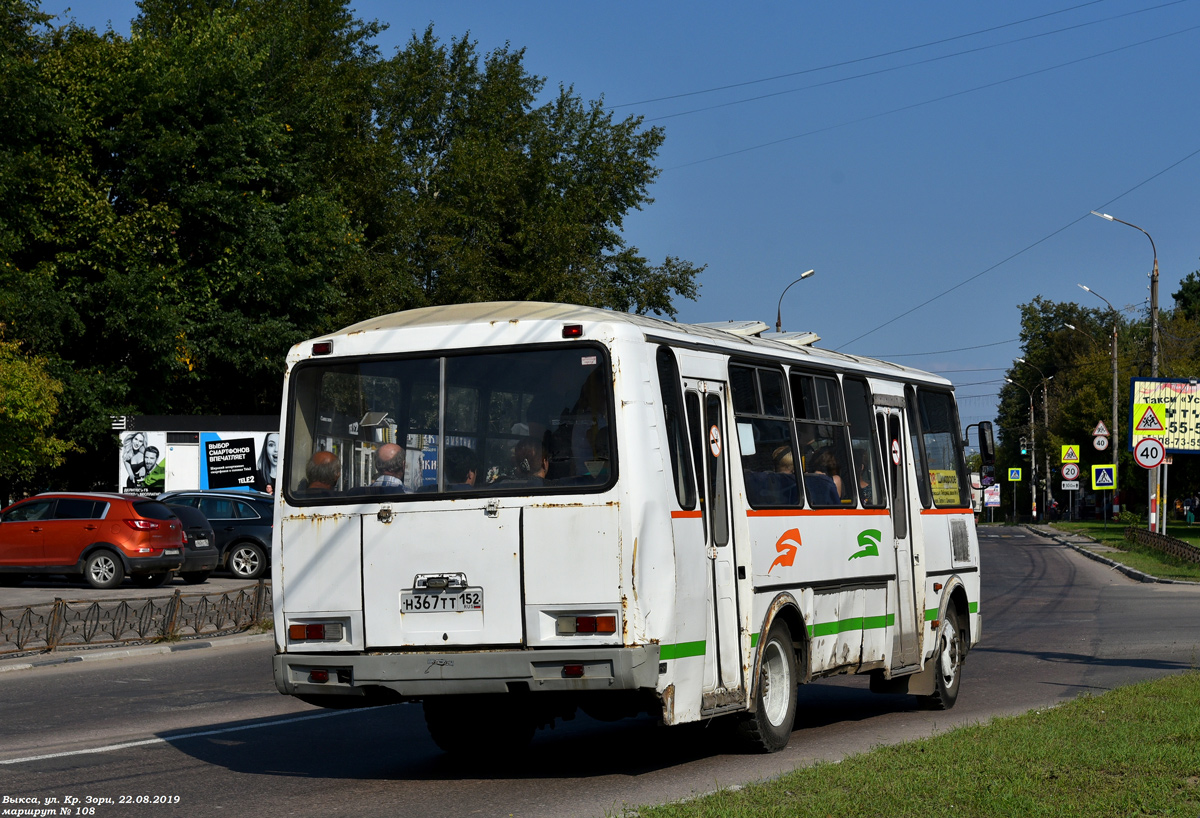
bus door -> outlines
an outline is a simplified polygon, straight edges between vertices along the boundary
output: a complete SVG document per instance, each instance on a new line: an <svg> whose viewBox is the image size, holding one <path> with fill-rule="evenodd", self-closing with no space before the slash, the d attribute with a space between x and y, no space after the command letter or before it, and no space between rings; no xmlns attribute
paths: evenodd
<svg viewBox="0 0 1200 818"><path fill-rule="evenodd" d="M919 658L918 630L922 621L918 616L912 550L906 455L903 443L906 438L904 431L903 399L895 399L899 406L876 406L877 429L884 458L887 490L893 534L892 538L895 561L897 598L895 608L896 621L893 630L892 671L917 665Z"/></svg>
<svg viewBox="0 0 1200 818"><path fill-rule="evenodd" d="M688 389L685 395L692 446L697 470L700 505L704 522L705 552L709 566L706 572L709 618L703 691L706 695L705 708L740 702L742 697L713 697L713 693L740 691L743 686L731 517L731 501L728 476L728 441L725 409L726 389L725 384L709 381L684 381Z"/></svg>

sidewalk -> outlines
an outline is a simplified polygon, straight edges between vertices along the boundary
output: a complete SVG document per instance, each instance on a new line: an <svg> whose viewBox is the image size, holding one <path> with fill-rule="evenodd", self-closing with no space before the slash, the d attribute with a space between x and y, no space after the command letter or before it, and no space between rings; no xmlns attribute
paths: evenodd
<svg viewBox="0 0 1200 818"><path fill-rule="evenodd" d="M1192 581L1158 578L1133 569L1103 555L1106 554L1121 554L1121 550L1098 542L1082 534L1061 532L1047 525L1027 524L1022 527L1068 547L1089 558L1102 563L1137 581L1149 583L1196 585L1200 584Z"/></svg>
<svg viewBox="0 0 1200 818"><path fill-rule="evenodd" d="M182 652L209 648L258 643L270 643L273 639L273 633L256 634L234 634L226 636L147 645L63 648L50 652L32 655L26 654L0 656L0 675L9 672L72 663L101 661Z"/></svg>

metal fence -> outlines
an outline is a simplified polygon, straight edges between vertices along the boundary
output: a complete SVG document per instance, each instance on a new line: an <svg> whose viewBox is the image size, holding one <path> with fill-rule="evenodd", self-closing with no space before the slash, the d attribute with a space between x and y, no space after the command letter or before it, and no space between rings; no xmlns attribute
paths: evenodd
<svg viewBox="0 0 1200 818"><path fill-rule="evenodd" d="M219 593L183 593L177 589L172 596L132 600L65 601L57 598L52 603L12 609L0 608L0 655L34 651L52 651L58 648L179 639L194 636L219 634L243 630L268 622L271 616L271 589L264 579L254 584Z"/></svg>
<svg viewBox="0 0 1200 818"><path fill-rule="evenodd" d="M1200 563L1200 549L1186 542L1175 538L1138 528L1130 527L1125 530L1125 539L1170 555L1182 560L1195 563Z"/></svg>

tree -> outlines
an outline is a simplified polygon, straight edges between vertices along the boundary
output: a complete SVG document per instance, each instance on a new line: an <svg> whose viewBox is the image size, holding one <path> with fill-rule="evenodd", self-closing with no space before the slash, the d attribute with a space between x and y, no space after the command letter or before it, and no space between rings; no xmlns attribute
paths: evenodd
<svg viewBox="0 0 1200 818"><path fill-rule="evenodd" d="M1192 271L1180 283L1180 289L1173 294L1176 308L1185 317L1190 320L1200 319L1200 271Z"/></svg>
<svg viewBox="0 0 1200 818"><path fill-rule="evenodd" d="M673 297L695 298L700 267L673 256L653 266L620 234L626 212L647 205L662 133L633 117L618 121L597 102L585 103L567 88L538 105L544 81L526 72L521 50L499 49L482 61L467 38L442 44L428 30L386 61L372 43L382 26L357 20L344 0L143 0L129 39L68 24L58 27L29 0L0 0L0 308L12 339L62 385L54 429L60 439L79 443L57 480L78 488L110 485L111 414L276 413L286 351L298 341L370 315L426 305L492 299L556 300L673 316Z"/></svg>
<svg viewBox="0 0 1200 818"><path fill-rule="evenodd" d="M27 492L36 485L36 476L40 470L61 464L65 454L74 447L51 432L58 409L58 397L62 391L62 384L47 373L45 360L23 354L18 343L3 340L4 325L0 323L0 506L6 505L16 491Z"/></svg>
<svg viewBox="0 0 1200 818"><path fill-rule="evenodd" d="M429 28L379 69L374 106L376 129L372 161L378 172L358 179L356 212L362 218L370 264L346 289L363 294L344 314L346 322L407 307L498 299L560 301L674 316L673 295L695 298L700 268L672 256L656 267L625 243L620 233L625 213L651 202L647 189L659 171L651 164L664 137L660 128L642 129L638 116L616 121L600 102L585 103L564 86L552 101L534 106L545 81L525 72L522 50L497 49L481 62L474 43L464 37L442 45Z"/></svg>

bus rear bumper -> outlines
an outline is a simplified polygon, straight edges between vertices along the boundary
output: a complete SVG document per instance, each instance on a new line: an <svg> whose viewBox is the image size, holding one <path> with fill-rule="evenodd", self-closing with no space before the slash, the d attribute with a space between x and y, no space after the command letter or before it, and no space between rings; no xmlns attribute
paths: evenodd
<svg viewBox="0 0 1200 818"><path fill-rule="evenodd" d="M342 654L275 654L273 665L276 687L283 694L324 699L347 697L346 706L420 698L435 695L481 694L515 692L577 692L655 689L659 675L659 648L657 644L643 646L578 650L520 650L477 652Z"/></svg>

